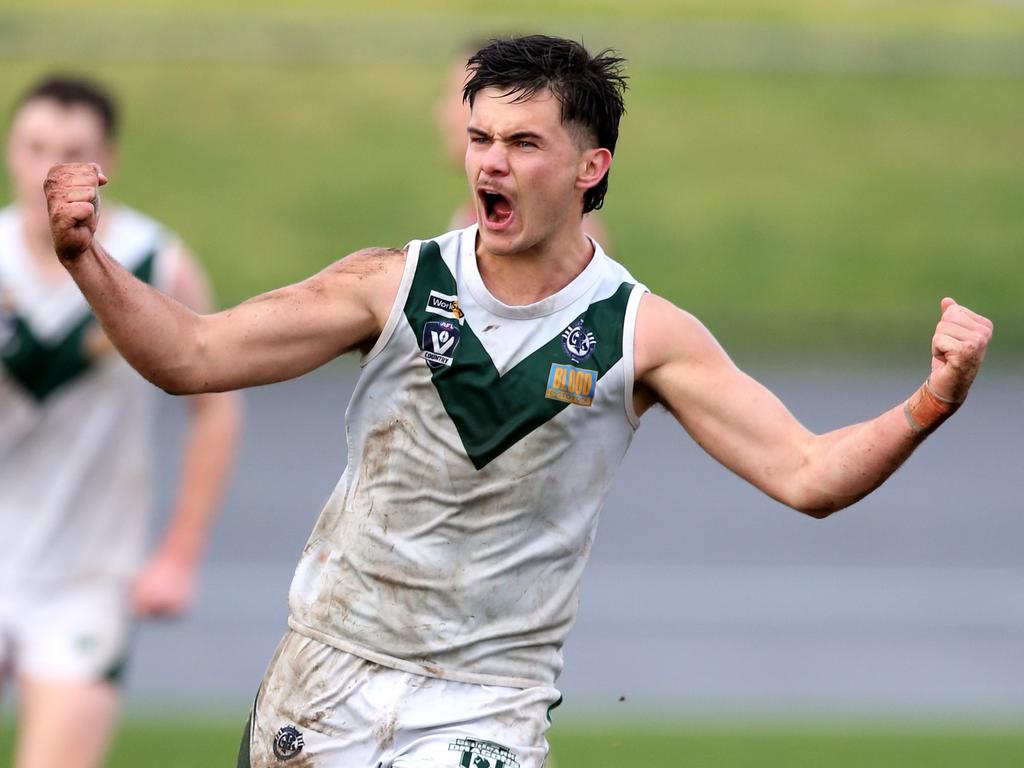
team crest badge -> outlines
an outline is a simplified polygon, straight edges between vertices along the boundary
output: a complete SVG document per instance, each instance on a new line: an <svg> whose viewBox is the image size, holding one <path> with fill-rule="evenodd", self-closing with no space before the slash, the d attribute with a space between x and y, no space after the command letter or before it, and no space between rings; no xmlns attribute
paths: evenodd
<svg viewBox="0 0 1024 768"><path fill-rule="evenodd" d="M592 354L597 342L596 338L592 332L588 330L581 319L570 325L562 334L563 349L575 364L584 360Z"/></svg>
<svg viewBox="0 0 1024 768"><path fill-rule="evenodd" d="M304 741L302 733L295 726L289 725L283 727L278 731L273 743L273 751L275 756L280 760L288 760L298 755L302 750L304 746Z"/></svg>
<svg viewBox="0 0 1024 768"><path fill-rule="evenodd" d="M449 321L428 321L423 328L422 342L423 356L431 368L435 369L453 364L453 356L460 339L460 329L453 323Z"/></svg>
<svg viewBox="0 0 1024 768"><path fill-rule="evenodd" d="M514 753L506 747L492 742L470 738L461 738L449 744L449 751L460 752L462 756L457 764L460 768L518 768L520 764Z"/></svg>

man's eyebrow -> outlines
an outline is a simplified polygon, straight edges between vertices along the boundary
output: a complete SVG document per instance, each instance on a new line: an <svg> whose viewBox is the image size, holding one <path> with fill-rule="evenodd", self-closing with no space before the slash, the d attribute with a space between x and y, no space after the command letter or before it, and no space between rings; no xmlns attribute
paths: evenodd
<svg viewBox="0 0 1024 768"><path fill-rule="evenodd" d="M526 139L541 140L544 138L541 134L531 130L523 129L510 134L505 138L509 141L520 141Z"/></svg>
<svg viewBox="0 0 1024 768"><path fill-rule="evenodd" d="M528 139L539 141L543 140L543 135L534 131L526 129L522 129L513 132L504 137L503 140L513 142ZM491 134L484 130L473 126L467 126L467 132L471 135L482 137L490 138Z"/></svg>

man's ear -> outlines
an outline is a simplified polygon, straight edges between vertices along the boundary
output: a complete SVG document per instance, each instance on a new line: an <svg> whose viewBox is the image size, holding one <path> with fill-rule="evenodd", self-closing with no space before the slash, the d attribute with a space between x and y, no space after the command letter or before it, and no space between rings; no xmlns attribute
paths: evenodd
<svg viewBox="0 0 1024 768"><path fill-rule="evenodd" d="M581 156L578 171L576 185L578 189L586 190L595 186L604 178L610 167L612 160L611 152L607 149L598 147L584 150Z"/></svg>

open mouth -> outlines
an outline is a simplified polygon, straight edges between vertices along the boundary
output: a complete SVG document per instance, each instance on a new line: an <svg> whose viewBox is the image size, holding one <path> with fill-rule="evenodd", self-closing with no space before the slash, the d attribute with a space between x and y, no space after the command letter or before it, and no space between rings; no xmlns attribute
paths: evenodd
<svg viewBox="0 0 1024 768"><path fill-rule="evenodd" d="M482 203L487 223L496 227L501 227L509 223L513 217L514 209L512 204L508 197L500 193L483 190L479 190L478 193Z"/></svg>

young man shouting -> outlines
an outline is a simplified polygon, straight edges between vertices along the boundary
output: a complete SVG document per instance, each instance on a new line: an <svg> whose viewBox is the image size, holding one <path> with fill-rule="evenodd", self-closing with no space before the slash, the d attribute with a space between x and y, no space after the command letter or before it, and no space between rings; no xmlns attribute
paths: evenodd
<svg viewBox="0 0 1024 768"><path fill-rule="evenodd" d="M262 681L239 765L274 766L300 756L309 766L542 766L548 713L557 702L562 643L576 616L580 575L590 551L602 499L644 411L661 403L713 457L779 501L819 518L857 501L885 480L965 398L991 335L991 322L945 298L933 341L931 370L918 392L871 421L816 436L804 428L768 390L738 370L698 320L642 287L582 231L583 216L602 205L623 109L621 60L561 39L533 36L493 42L470 58L465 95L471 107L466 167L479 224L395 250L369 249L354 253L302 283L265 294L221 314L199 316L139 282L109 258L95 237L97 188L107 180L93 164L55 167L46 183L57 254L86 294L117 347L148 379L172 393L222 391L296 377L347 351L360 352L363 371L347 413L348 464L308 541L291 587L289 630Z"/></svg>

